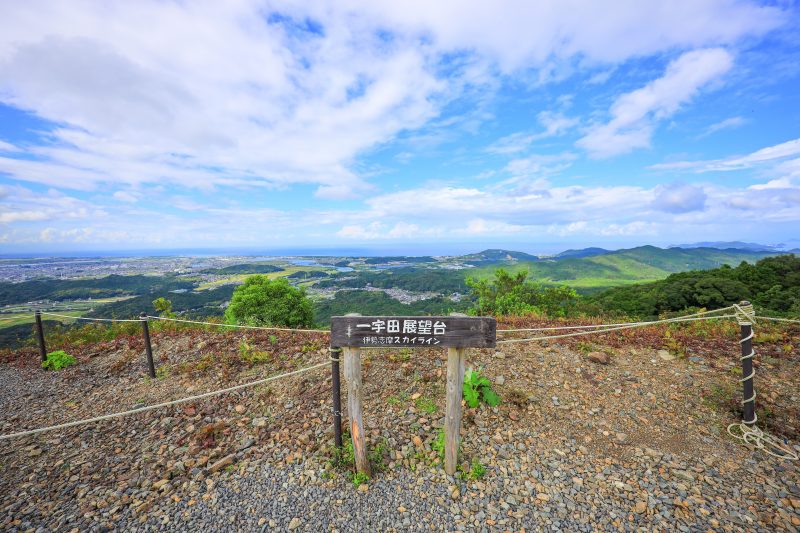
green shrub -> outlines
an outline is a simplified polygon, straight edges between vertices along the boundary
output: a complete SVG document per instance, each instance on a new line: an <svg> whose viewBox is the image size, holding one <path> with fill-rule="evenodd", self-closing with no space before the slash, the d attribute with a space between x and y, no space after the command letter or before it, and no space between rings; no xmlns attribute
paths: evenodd
<svg viewBox="0 0 800 533"><path fill-rule="evenodd" d="M477 407L481 401L492 407L498 405L502 399L493 391L490 380L476 371L468 369L465 374L463 389L463 393L466 403L472 408Z"/></svg>
<svg viewBox="0 0 800 533"><path fill-rule="evenodd" d="M254 275L247 278L243 284L235 289L225 315L226 321L230 324L240 324L258 326L275 326L295 328L300 327L310 327L313 323L313 307L304 290L291 286L287 280L283 278L272 280L262 275Z"/></svg>
<svg viewBox="0 0 800 533"><path fill-rule="evenodd" d="M47 370L59 370L75 364L77 359L61 350L47 353L47 359L41 363L42 367Z"/></svg>

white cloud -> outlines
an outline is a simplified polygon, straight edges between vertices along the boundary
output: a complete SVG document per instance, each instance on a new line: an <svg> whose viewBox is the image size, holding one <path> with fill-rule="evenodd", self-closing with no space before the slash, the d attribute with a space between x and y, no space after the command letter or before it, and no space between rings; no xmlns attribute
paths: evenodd
<svg viewBox="0 0 800 533"><path fill-rule="evenodd" d="M611 118L609 122L591 127L585 136L576 143L587 151L594 157L602 158L623 154L638 148L649 147L652 134L656 123L672 115L685 103L691 100L701 89L727 72L733 66L733 56L721 47L687 52L669 64L663 76L636 90L618 97L610 109Z"/></svg>
<svg viewBox="0 0 800 533"><path fill-rule="evenodd" d="M542 111L537 116L539 123L546 128L542 132L530 134L519 132L500 138L486 149L487 152L497 154L515 154L527 150L533 142L550 137L562 135L579 123L578 118L567 117L560 113L548 111Z"/></svg>
<svg viewBox="0 0 800 533"><path fill-rule="evenodd" d="M725 159L698 161L680 161L653 165L648 168L655 170L692 170L696 172L705 172L728 171L746 169L765 164L771 164L780 160L800 155L800 138L760 149L747 155L730 157ZM797 165L798 158L794 163L786 160L785 165ZM788 172L789 167L785 167Z"/></svg>
<svg viewBox="0 0 800 533"><path fill-rule="evenodd" d="M671 183L673 184L659 185L655 190L655 197L653 203L654 208L661 211L669 213L685 213L693 211L700 211L704 209L707 196L703 188L699 186L680 183Z"/></svg>
<svg viewBox="0 0 800 533"><path fill-rule="evenodd" d="M740 116L735 116L723 120L710 125L699 135L695 138L699 139L707 137L721 130L726 129L739 127L746 123L746 119Z"/></svg>
<svg viewBox="0 0 800 533"><path fill-rule="evenodd" d="M569 71L576 58L591 64L611 64L666 51L734 43L746 36L759 35L779 25L786 14L777 8L736 0L629 2L612 10L599 3L523 2L371 2L305 3L244 0L236 2L60 2L35 0L5 4L0 22L0 101L61 125L43 145L24 148L26 158L0 157L0 171L18 180L80 190L92 190L105 183L132 185L156 183L208 189L218 186L257 186L304 183L318 186L317 197L329 199L351 197L368 189L353 165L359 154L436 119L445 104L463 95L495 90L500 75L523 69ZM551 116L546 130L555 135L570 125ZM484 117L477 114L469 127L475 129Z"/></svg>
<svg viewBox="0 0 800 533"><path fill-rule="evenodd" d="M0 152L16 152L20 151L20 149L12 144L4 141L0 140Z"/></svg>
<svg viewBox="0 0 800 533"><path fill-rule="evenodd" d="M113 198L122 202L129 203L136 203L139 199L139 195L129 191L117 191L113 194Z"/></svg>

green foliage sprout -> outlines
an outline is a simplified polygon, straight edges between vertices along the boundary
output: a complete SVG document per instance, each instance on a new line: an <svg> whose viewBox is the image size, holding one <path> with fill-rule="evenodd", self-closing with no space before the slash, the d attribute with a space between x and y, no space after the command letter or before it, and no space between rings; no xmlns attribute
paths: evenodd
<svg viewBox="0 0 800 533"><path fill-rule="evenodd" d="M473 369L468 369L465 374L463 389L464 398L468 406L475 409L482 401L491 407L499 405L501 398L493 391L490 380Z"/></svg>
<svg viewBox="0 0 800 533"><path fill-rule="evenodd" d="M59 370L73 365L77 362L73 356L66 353L62 350L58 350L47 354L46 360L41 363L42 368L48 370Z"/></svg>

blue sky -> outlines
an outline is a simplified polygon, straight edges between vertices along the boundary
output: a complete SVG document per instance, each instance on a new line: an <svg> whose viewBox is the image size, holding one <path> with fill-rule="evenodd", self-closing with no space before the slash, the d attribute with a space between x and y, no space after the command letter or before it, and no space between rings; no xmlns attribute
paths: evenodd
<svg viewBox="0 0 800 533"><path fill-rule="evenodd" d="M5 253L176 248L329 249L446 253L500 246L541 253L582 246L624 247L647 243L662 245L700 241L741 240L800 247L800 21L796 2L703 1L535 2L169 2L2 2L0 9L0 249Z"/></svg>

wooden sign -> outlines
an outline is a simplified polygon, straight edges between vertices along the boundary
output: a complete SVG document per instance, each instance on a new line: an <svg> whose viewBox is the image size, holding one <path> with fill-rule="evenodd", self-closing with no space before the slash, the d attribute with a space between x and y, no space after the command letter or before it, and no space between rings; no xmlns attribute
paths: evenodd
<svg viewBox="0 0 800 533"><path fill-rule="evenodd" d="M331 346L343 347L386 348L400 347L419 348L445 347L452 348L493 348L496 344L496 319L489 317L448 316L444 317L396 316L334 316L331 323Z"/></svg>

